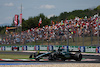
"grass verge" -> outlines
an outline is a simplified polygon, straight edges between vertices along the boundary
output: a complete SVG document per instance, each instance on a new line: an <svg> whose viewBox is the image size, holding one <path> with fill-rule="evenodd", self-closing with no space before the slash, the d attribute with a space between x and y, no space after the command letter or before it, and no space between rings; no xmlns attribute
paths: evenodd
<svg viewBox="0 0 100 67"><path fill-rule="evenodd" d="M29 55L25 55L13 54L0 54L0 59L29 59Z"/></svg>

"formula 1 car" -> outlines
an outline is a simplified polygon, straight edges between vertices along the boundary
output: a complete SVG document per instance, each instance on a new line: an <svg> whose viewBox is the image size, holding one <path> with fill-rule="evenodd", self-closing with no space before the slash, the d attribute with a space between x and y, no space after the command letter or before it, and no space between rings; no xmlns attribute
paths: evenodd
<svg viewBox="0 0 100 67"><path fill-rule="evenodd" d="M39 60L44 57L48 57L48 60L52 61L61 60L63 61L73 59L77 61L81 61L82 57L82 55L80 51L69 51L62 49L57 49L59 50L54 50L50 52L44 53L36 53L38 52L34 53L34 57L36 61L40 61ZM32 56L31 54L29 58L32 58ZM73 54L73 52L74 52L74 53Z"/></svg>

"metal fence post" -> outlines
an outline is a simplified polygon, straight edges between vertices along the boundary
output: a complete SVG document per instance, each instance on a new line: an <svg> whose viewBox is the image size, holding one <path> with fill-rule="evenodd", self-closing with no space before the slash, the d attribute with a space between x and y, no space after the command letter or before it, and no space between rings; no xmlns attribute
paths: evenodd
<svg viewBox="0 0 100 67"><path fill-rule="evenodd" d="M98 47L99 45L99 28L100 18L97 20L99 20L97 26L98 32L97 36L98 40Z"/></svg>
<svg viewBox="0 0 100 67"><path fill-rule="evenodd" d="M76 37L75 42L77 46L77 29L75 29L76 33ZM75 34L75 33L74 32L74 34Z"/></svg>
<svg viewBox="0 0 100 67"><path fill-rule="evenodd" d="M84 45L84 27L83 29L83 47Z"/></svg>
<svg viewBox="0 0 100 67"><path fill-rule="evenodd" d="M56 41L55 34L56 36L55 32L56 34L55 30L53 30L54 34L54 46Z"/></svg>
<svg viewBox="0 0 100 67"><path fill-rule="evenodd" d="M48 32L48 47L49 45L49 28L48 26L48 31L45 32ZM47 51L49 52L49 48Z"/></svg>
<svg viewBox="0 0 100 67"><path fill-rule="evenodd" d="M69 37L68 28L67 31L67 44L69 47Z"/></svg>
<svg viewBox="0 0 100 67"><path fill-rule="evenodd" d="M93 38L92 33L92 29L90 29L91 33L90 31L91 37L91 47L92 45Z"/></svg>
<svg viewBox="0 0 100 67"><path fill-rule="evenodd" d="M42 46L43 44L43 33L44 31L43 30L41 31L42 35Z"/></svg>

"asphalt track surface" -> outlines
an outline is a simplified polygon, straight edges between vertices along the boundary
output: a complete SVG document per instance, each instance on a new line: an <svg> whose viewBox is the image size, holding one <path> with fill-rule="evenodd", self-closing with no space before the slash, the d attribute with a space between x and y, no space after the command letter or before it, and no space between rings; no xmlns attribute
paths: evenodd
<svg viewBox="0 0 100 67"><path fill-rule="evenodd" d="M13 61L9 61L5 62L7 61L0 62L0 65L36 65L49 64L59 64L72 63L100 63L100 55L85 55L84 53L83 58L88 59L96 59L96 61L89 61L91 60L87 61L89 60L85 61L38 61L40 62L32 61L19 61L17 62ZM14 54L27 55L33 54L33 52L21 52L17 51L9 52L2 51L2 53L0 50L0 54Z"/></svg>
<svg viewBox="0 0 100 67"><path fill-rule="evenodd" d="M0 54L11 54L24 55L29 55L29 56L35 52L26 52L14 51L8 52L10 51L0 51ZM83 54L83 58L90 59L96 59L100 60L100 54L98 55L92 55L94 54L90 55L89 54L87 55L88 54Z"/></svg>

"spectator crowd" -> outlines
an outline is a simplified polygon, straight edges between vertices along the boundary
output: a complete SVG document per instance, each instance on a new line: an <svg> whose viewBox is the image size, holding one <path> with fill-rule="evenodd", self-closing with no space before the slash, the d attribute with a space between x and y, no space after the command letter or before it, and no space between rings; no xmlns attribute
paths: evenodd
<svg viewBox="0 0 100 67"><path fill-rule="evenodd" d="M67 19L63 21L62 19L61 22L56 23L55 24L52 20L53 24L49 26L48 25L41 27L43 28L37 28L39 27L35 28L32 28L28 30L24 31L23 31L20 33L12 32L11 34L7 35L4 36L0 35L0 44L15 44L19 43L24 44L30 42L43 41L41 40L46 41L52 41L57 40L55 41L60 41L61 39L66 41L68 38L72 38L76 36L77 35L79 37L83 37L83 35L86 36L91 36L91 32L92 34L92 36L96 36L99 32L100 35L100 32L97 31L100 31L100 18L98 17L93 17L87 18L81 19L83 18L76 17L75 19L67 20Z"/></svg>

